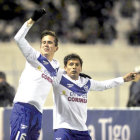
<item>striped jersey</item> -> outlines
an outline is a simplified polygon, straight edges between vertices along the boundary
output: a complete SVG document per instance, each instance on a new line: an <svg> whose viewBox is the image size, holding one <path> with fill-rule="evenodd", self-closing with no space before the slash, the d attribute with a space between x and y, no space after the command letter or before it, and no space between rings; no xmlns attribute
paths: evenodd
<svg viewBox="0 0 140 140"><path fill-rule="evenodd" d="M40 53L40 52L31 47L31 46L25 38L25 37L32 25L28 26L26 21L24 24L15 36L14 38L19 48L26 59L26 62L25 67L21 75L19 82L19 84L16 95L15 94L14 102L17 102L28 103L35 106L40 112L42 112L45 101L48 94L50 90L53 76L54 76L55 71L57 71L59 66L59 63L55 60L54 59L50 62L43 56ZM54 71L51 70L53 69Z"/></svg>
<svg viewBox="0 0 140 140"><path fill-rule="evenodd" d="M92 79L81 77L79 75L79 79L77 80L72 80L63 70L59 69L57 76L53 83L54 99L54 103L53 122L53 128L56 129L60 128L64 128L81 131L86 131L87 129L86 123L87 117L87 110L88 92L91 91L100 91L115 87L124 83L124 81L122 77L117 78L109 80L103 81L96 81Z"/></svg>

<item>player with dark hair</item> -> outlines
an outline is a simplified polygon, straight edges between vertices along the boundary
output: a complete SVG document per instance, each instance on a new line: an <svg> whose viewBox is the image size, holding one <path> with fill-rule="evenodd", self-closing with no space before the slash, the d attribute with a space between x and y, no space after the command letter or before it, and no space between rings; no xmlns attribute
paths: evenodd
<svg viewBox="0 0 140 140"><path fill-rule="evenodd" d="M25 68L20 78L19 84L16 95L14 99L14 106L11 115L10 121L11 129L11 133L10 140L22 140L20 139L29 140L37 140L39 136L41 128L42 114L44 104L47 96L50 90L51 86L52 79L48 77L53 77L58 69L59 65L57 61L53 59L55 53L58 49L58 41L57 37L54 32L45 30L41 35L41 39L40 52L31 47L31 46L25 38L29 30L38 19L43 16L46 12L43 8L39 10L35 10L32 17L27 21L24 24L15 36L14 38L17 43L19 48L23 54L26 59L26 63ZM50 74L46 71L50 71L51 76Z"/></svg>
<svg viewBox="0 0 140 140"><path fill-rule="evenodd" d="M87 100L88 92L91 91L99 91L104 90L118 86L124 83L132 80L136 78L136 73L130 73L122 77L104 81L96 81L92 79L86 78L79 76L79 75L82 70L82 64L83 62L81 58L76 54L69 54L71 55L67 55L64 59L64 66L65 72L60 75L58 70L57 79L59 81L53 83L54 97L54 104L55 102L54 111L54 127L53 125L54 131L54 140L56 140L61 138L61 140L91 140L86 124L87 114Z"/></svg>
<svg viewBox="0 0 140 140"><path fill-rule="evenodd" d="M57 73L56 77L53 77L53 83L52 81L53 86L54 96L54 103L53 122L54 136L54 140L59 140L57 139L66 140L91 140L86 124L87 114L87 100L88 92L91 91L100 91L115 87L120 85L124 83L124 82L128 82L135 79L137 73L134 72L126 74L124 77L121 77L109 80L101 81L96 81L87 77L88 76L80 76L80 74L82 70L82 64L83 62L79 55L75 54L68 54L64 59L64 71L63 69L59 69Z"/></svg>

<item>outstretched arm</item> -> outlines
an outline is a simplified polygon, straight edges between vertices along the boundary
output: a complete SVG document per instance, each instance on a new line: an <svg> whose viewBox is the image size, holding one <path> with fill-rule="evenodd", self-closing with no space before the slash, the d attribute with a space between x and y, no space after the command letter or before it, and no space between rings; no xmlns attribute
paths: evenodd
<svg viewBox="0 0 140 140"><path fill-rule="evenodd" d="M93 80L91 78L91 86L90 90L100 91L108 89L113 88L122 84L125 82L127 82L131 81L135 79L138 73L134 72L132 72L125 75L125 76L112 79L103 81L99 81Z"/></svg>
<svg viewBox="0 0 140 140"><path fill-rule="evenodd" d="M119 78L109 79L111 80L98 81L91 79L91 85L90 90L98 91L102 91L108 89L113 88L117 86L122 85L124 82L123 77L117 77Z"/></svg>

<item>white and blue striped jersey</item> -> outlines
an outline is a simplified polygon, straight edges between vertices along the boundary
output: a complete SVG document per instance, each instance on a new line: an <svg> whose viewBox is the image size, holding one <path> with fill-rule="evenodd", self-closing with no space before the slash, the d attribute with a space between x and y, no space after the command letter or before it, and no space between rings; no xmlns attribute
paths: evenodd
<svg viewBox="0 0 140 140"><path fill-rule="evenodd" d="M19 84L16 95L15 94L14 102L17 102L28 103L35 106L41 113L47 96L50 90L53 76L54 76L56 71L58 70L59 64L56 60L53 59L50 63L44 56L43 57L40 53L40 52L31 47L31 46L25 38L25 37L32 25L30 26L27 25L27 22L24 23L24 24L15 36L14 38L17 43L19 48L23 54L26 59L26 63L25 68L22 73L19 82Z"/></svg>
<svg viewBox="0 0 140 140"><path fill-rule="evenodd" d="M122 77L117 78L109 80L103 81L96 81L92 79L81 77L79 75L79 79L77 80L72 80L63 70L59 69L57 76L53 83L54 99L54 103L53 122L53 128L55 129L64 128L81 131L86 131L87 129L86 123L87 117L87 108L88 92L91 91L99 91L115 87L124 83L124 81Z"/></svg>

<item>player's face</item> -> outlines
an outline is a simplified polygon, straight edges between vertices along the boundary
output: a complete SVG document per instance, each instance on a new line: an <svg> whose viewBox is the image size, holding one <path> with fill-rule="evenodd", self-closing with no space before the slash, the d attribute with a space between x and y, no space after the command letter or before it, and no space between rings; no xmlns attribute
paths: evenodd
<svg viewBox="0 0 140 140"><path fill-rule="evenodd" d="M67 72L67 75L74 80L78 80L79 75L82 70L82 67L80 63L79 59L73 59L68 61L66 66L64 67L66 72Z"/></svg>
<svg viewBox="0 0 140 140"><path fill-rule="evenodd" d="M56 47L55 44L54 37L49 35L45 36L44 36L41 41L40 51L43 56L53 56L54 54L58 49L57 45Z"/></svg>

